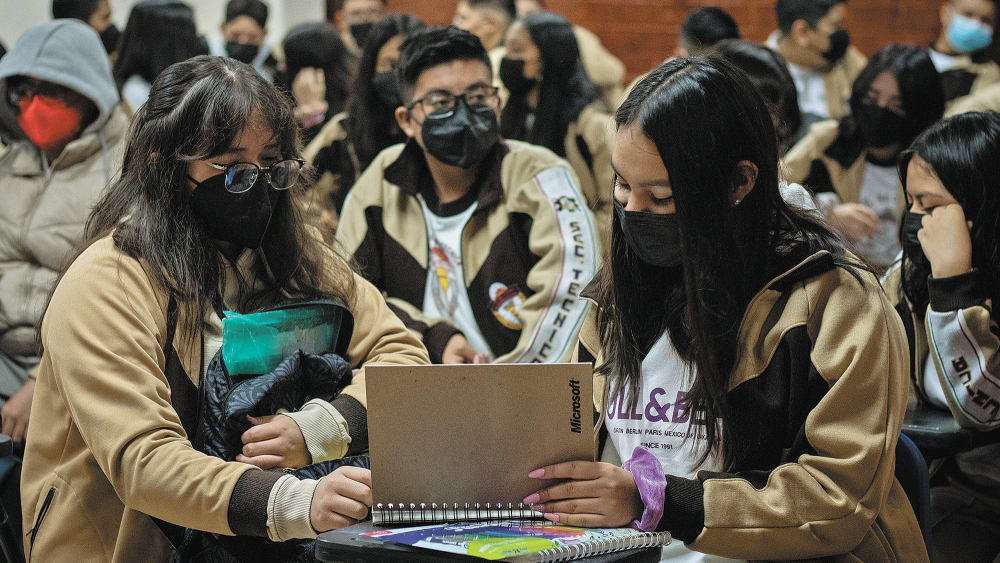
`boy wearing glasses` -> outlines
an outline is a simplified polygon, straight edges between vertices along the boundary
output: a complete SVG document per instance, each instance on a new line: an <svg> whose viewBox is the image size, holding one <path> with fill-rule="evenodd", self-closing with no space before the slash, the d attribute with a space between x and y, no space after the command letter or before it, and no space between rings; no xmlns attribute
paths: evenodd
<svg viewBox="0 0 1000 563"><path fill-rule="evenodd" d="M453 27L420 31L401 45L398 78L404 105L396 110L397 122L410 141L384 150L358 180L345 202L337 239L356 260L364 276L381 289L406 326L420 333L434 363L511 362L555 362L569 360L586 307L579 294L596 270L599 253L594 225L570 165L545 148L498 138L500 104L487 52L477 37Z"/></svg>
<svg viewBox="0 0 1000 563"><path fill-rule="evenodd" d="M0 157L0 182L4 197L0 210L0 401L6 401L0 412L3 433L20 442L27 428L34 383L28 374L40 356L34 330L61 269L82 243L86 216L102 191L119 172L128 120L118 106L119 98L106 53L97 32L79 20L57 20L25 31L0 63L0 90L6 93L1 111L13 116L19 126L2 131L4 139L16 139Z"/></svg>

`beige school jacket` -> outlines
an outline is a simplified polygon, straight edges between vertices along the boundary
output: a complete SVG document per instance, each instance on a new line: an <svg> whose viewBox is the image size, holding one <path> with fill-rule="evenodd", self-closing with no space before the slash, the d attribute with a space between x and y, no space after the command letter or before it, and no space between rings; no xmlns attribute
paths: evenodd
<svg viewBox="0 0 1000 563"><path fill-rule="evenodd" d="M169 298L148 276L142 263L118 250L110 236L96 241L73 262L55 290L40 331L45 352L39 366L22 473L21 490L25 553L32 563L64 562L85 563L167 563L172 553L171 544L153 519L219 534L266 535L267 505L271 489L282 473L263 471L239 462L227 462L194 450L178 409L190 411L191 404L178 404L178 396L187 388L196 389L189 402L195 401L203 363L203 333L187 333L185 319L179 318L173 340L167 343ZM428 362L426 351L387 307L380 293L356 275L357 291L350 305L355 324L346 359L355 368L370 363L414 364ZM353 439L368 439L355 435L367 422L364 368L332 404L348 421ZM168 357L165 351L169 344L177 352Z"/></svg>

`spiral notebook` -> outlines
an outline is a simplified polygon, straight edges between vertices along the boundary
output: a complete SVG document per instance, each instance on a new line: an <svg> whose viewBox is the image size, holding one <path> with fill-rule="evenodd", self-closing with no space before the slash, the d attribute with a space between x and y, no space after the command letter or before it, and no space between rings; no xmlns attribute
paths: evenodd
<svg viewBox="0 0 1000 563"><path fill-rule="evenodd" d="M478 365L366 366L366 381L373 501L372 515L374 524L404 524L534 518L542 516L520 503L524 497L557 481L529 479L526 474L537 468L566 461L595 459L594 420L591 364L492 364Z"/></svg>
<svg viewBox="0 0 1000 563"><path fill-rule="evenodd" d="M590 556L666 545L672 540L669 532L644 532L630 528L581 528L540 521L499 521L450 524L369 531L366 536L421 548L491 560L532 563L541 563L572 560Z"/></svg>

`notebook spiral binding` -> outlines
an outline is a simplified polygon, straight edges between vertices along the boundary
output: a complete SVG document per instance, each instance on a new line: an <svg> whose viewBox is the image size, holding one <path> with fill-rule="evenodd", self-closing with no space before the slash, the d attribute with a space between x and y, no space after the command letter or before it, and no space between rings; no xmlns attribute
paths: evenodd
<svg viewBox="0 0 1000 563"><path fill-rule="evenodd" d="M541 512L532 509L531 505L507 503L465 503L461 505L457 503L433 503L428 507L426 503L389 504L378 503L372 510L373 524L396 524L433 523L461 521L516 520L533 520L542 516Z"/></svg>
<svg viewBox="0 0 1000 563"><path fill-rule="evenodd" d="M669 540L670 534L667 532L638 534L624 537L612 538L601 541L580 544L564 545L537 553L533 560L548 562L558 562L572 560L598 554L603 554L634 549L639 549L664 545Z"/></svg>

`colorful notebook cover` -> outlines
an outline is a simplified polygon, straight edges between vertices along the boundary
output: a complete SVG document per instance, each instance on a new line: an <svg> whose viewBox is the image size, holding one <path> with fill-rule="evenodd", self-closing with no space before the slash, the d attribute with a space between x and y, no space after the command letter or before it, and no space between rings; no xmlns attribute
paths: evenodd
<svg viewBox="0 0 1000 563"><path fill-rule="evenodd" d="M544 521L510 520L511 521L471 522L370 531L366 536L417 547L493 560L520 562L539 562L562 561L593 555L638 548L663 546L671 541L670 533L648 533L629 528L582 528L560 525Z"/></svg>

